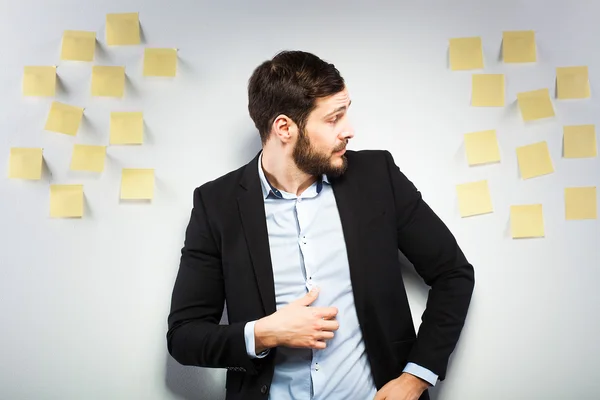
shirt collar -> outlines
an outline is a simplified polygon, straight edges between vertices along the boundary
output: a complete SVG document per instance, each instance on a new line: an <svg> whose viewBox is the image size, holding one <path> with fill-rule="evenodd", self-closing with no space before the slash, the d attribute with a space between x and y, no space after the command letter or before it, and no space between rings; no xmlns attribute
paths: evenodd
<svg viewBox="0 0 600 400"><path fill-rule="evenodd" d="M270 196L280 199L284 199L284 195L278 189L271 185L266 176L262 167L262 156L263 154L261 150L258 161L258 171L261 183L263 198L266 199ZM326 174L321 175L315 184L317 184L316 191L318 195L321 191L324 183L330 183L328 178Z"/></svg>

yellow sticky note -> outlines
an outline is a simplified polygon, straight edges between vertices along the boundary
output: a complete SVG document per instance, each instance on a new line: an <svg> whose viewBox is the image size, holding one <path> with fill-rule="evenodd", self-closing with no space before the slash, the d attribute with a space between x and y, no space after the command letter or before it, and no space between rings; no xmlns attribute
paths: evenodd
<svg viewBox="0 0 600 400"><path fill-rule="evenodd" d="M42 148L10 148L9 167L9 178L16 179L38 180L41 179L43 166L43 152Z"/></svg>
<svg viewBox="0 0 600 400"><path fill-rule="evenodd" d="M500 152L495 129L485 131L464 134L465 145L468 163L470 165L475 165L498 162L500 161Z"/></svg>
<svg viewBox="0 0 600 400"><path fill-rule="evenodd" d="M140 44L140 38L139 13L112 13L106 15L106 39L108 45L135 45Z"/></svg>
<svg viewBox="0 0 600 400"><path fill-rule="evenodd" d="M580 158L597 157L597 145L596 134L594 125L576 125L572 126L563 126L563 132L564 158Z"/></svg>
<svg viewBox="0 0 600 400"><path fill-rule="evenodd" d="M566 220L574 220L597 219L597 194L596 187L573 187L569 188L565 188L565 214Z"/></svg>
<svg viewBox="0 0 600 400"><path fill-rule="evenodd" d="M488 183L486 179L481 181L457 185L457 192L461 217L465 217L484 214L493 212L493 208Z"/></svg>
<svg viewBox="0 0 600 400"><path fill-rule="evenodd" d="M25 66L22 84L22 91L24 96L30 96L51 97L55 96L56 84L56 66Z"/></svg>
<svg viewBox="0 0 600 400"><path fill-rule="evenodd" d="M534 144L518 147L516 149L519 167L522 179L527 179L552 173L554 172L553 164L550 155L547 142L543 141Z"/></svg>
<svg viewBox="0 0 600 400"><path fill-rule="evenodd" d="M63 34L60 60L87 61L93 61L94 57L96 38L96 32L82 31L66 30Z"/></svg>
<svg viewBox="0 0 600 400"><path fill-rule="evenodd" d="M543 237L545 236L544 227L544 222L542 204L533 204L529 205L515 205L510 207L510 222L512 237L515 238L524 238Z"/></svg>
<svg viewBox="0 0 600 400"><path fill-rule="evenodd" d="M144 65L143 76L151 76L172 77L176 76L177 64L177 50L169 48L146 48L144 55Z"/></svg>
<svg viewBox="0 0 600 400"><path fill-rule="evenodd" d="M110 144L143 144L143 112L111 112L110 121Z"/></svg>
<svg viewBox="0 0 600 400"><path fill-rule="evenodd" d="M92 73L92 96L123 97L125 85L125 67L119 66L93 66Z"/></svg>
<svg viewBox="0 0 600 400"><path fill-rule="evenodd" d="M555 115L554 109L550 97L548 88L518 93L517 96L518 104L524 121L528 121L551 117Z"/></svg>
<svg viewBox="0 0 600 400"><path fill-rule="evenodd" d="M62 185L52 184L50 187L50 216L53 218L70 218L81 217L83 216L84 202L83 185Z"/></svg>
<svg viewBox="0 0 600 400"><path fill-rule="evenodd" d="M122 170L121 191L120 195L121 199L138 200L152 199L154 194L154 169L124 169Z"/></svg>
<svg viewBox="0 0 600 400"><path fill-rule="evenodd" d="M556 70L557 94L558 99L575 99L590 98L590 88L588 70L588 66L578 66L576 67L557 67Z"/></svg>
<svg viewBox="0 0 600 400"><path fill-rule="evenodd" d="M479 107L501 107L505 105L505 83L503 74L473 74L472 79L472 106Z"/></svg>
<svg viewBox="0 0 600 400"><path fill-rule="evenodd" d="M450 47L449 51L451 70L460 70L481 69L484 67L483 62L482 42L480 37L468 37L466 38L454 38L450 39Z"/></svg>
<svg viewBox="0 0 600 400"><path fill-rule="evenodd" d="M504 31L503 36L502 48L503 60L506 63L520 63L535 62L537 58L536 54L535 31Z"/></svg>
<svg viewBox="0 0 600 400"><path fill-rule="evenodd" d="M45 126L45 130L62 133L73 136L77 134L83 115L83 108L69 105L55 101L53 101L51 107Z"/></svg>
<svg viewBox="0 0 600 400"><path fill-rule="evenodd" d="M75 144L74 147L70 167L70 169L76 171L81 171L102 172L104 169L106 154L106 146L91 145Z"/></svg>

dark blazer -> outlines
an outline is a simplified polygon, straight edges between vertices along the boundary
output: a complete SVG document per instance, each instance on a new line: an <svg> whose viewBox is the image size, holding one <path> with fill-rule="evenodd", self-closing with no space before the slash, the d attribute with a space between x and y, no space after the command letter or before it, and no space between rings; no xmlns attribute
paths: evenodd
<svg viewBox="0 0 600 400"><path fill-rule="evenodd" d="M348 169L342 177L330 179L340 215L345 239L356 309L374 381L378 389L401 374L408 361L429 369L444 379L449 358L457 343L466 317L474 286L474 271L449 230L424 201L420 193L395 164L388 151L367 150L363 151L347 151ZM251 359L246 353L244 327L246 322L262 318L276 311L273 274L257 156L250 163L195 189L191 214L172 295L167 337L168 351L179 364L215 368L227 368L227 399L266 399L273 374L276 347L263 359ZM398 249L410 260L421 277L431 287L418 336L415 331L401 272ZM219 325L226 301L229 325ZM429 398L426 391L421 399Z"/></svg>

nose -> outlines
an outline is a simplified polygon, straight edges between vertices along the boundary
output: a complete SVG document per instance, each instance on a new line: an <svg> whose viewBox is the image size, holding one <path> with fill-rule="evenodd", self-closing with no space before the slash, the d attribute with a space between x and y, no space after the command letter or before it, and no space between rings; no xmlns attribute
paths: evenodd
<svg viewBox="0 0 600 400"><path fill-rule="evenodd" d="M344 140L346 140L350 139L354 137L354 129L351 123L348 122L344 127L344 128L342 131L341 135Z"/></svg>

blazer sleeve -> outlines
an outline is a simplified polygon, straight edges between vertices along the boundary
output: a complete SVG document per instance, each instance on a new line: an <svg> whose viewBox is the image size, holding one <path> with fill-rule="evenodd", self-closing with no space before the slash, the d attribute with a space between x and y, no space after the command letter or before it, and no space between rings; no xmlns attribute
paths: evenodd
<svg viewBox="0 0 600 400"><path fill-rule="evenodd" d="M421 194L413 184L400 170L396 165L391 154L385 151L395 203L398 247L414 266L416 271L431 288L416 341L409 355L408 361L422 366L436 373L440 380L444 380L450 355L454 350L465 322L474 287L474 269L465 257L453 235L447 227L422 198Z"/></svg>
<svg viewBox="0 0 600 400"><path fill-rule="evenodd" d="M220 251L211 230L201 192L201 187L194 190L193 206L190 219L185 234L184 246L181 251L180 264L172 292L170 312L168 318L167 347L172 357L181 364L201 367L239 369L252 374L257 374L254 361L247 355L244 333L245 323L235 323L228 325L219 325L224 308L225 298L224 281Z"/></svg>

